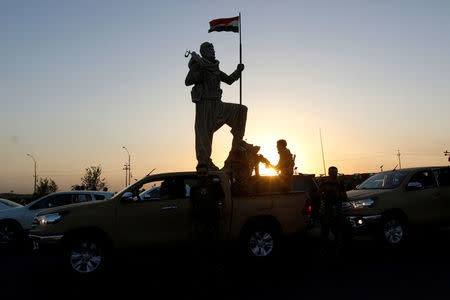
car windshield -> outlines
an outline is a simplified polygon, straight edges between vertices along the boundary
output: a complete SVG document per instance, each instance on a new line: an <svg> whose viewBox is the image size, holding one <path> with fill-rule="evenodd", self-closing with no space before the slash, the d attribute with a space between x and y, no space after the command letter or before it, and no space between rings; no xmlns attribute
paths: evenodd
<svg viewBox="0 0 450 300"><path fill-rule="evenodd" d="M392 171L388 172L385 172L374 175L363 182L356 190L373 189L391 189L396 188L401 185L405 178L409 172L407 171Z"/></svg>
<svg viewBox="0 0 450 300"><path fill-rule="evenodd" d="M18 203L5 199L0 199L0 202L5 205L11 207L21 207L23 206Z"/></svg>

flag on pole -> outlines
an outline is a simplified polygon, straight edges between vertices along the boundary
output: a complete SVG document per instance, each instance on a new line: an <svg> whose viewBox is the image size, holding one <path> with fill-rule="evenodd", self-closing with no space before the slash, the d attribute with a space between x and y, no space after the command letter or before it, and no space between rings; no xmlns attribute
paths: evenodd
<svg viewBox="0 0 450 300"><path fill-rule="evenodd" d="M237 17L230 18L226 18L216 19L209 22L210 26L209 32L215 31L219 32L223 31L234 32L238 33L239 31L239 16L235 16Z"/></svg>

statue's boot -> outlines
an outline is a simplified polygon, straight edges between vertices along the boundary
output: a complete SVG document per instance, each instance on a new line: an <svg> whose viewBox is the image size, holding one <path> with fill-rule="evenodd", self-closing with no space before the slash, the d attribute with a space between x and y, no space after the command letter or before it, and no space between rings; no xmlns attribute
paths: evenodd
<svg viewBox="0 0 450 300"><path fill-rule="evenodd" d="M208 163L207 162L207 167L209 171L218 171L219 169L212 161Z"/></svg>
<svg viewBox="0 0 450 300"><path fill-rule="evenodd" d="M232 146L232 151L235 150L245 151L248 149L250 149L251 144L248 144L248 143L244 141L242 137L235 137L237 136L233 137Z"/></svg>

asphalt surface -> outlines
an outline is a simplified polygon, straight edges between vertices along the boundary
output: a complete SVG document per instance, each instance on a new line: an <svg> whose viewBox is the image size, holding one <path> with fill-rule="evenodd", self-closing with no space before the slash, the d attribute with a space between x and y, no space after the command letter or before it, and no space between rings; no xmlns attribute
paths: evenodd
<svg viewBox="0 0 450 300"><path fill-rule="evenodd" d="M174 298L181 299L293 299L352 298L375 299L385 298L446 299L450 298L450 247L447 242L450 238L450 234L440 232L411 238L409 242L398 248L388 247L373 239L354 240L346 245L343 255L338 259L330 254L326 259L319 255L319 242L313 235L292 237L285 243L285 247L280 256L266 263L252 260L237 254L233 251L208 263L203 263L188 253L173 249L165 253L129 253L115 256L113 262L105 272L96 278L81 279L68 273L62 266L61 258L55 255L34 253L29 249L0 251L0 299L63 299L67 297L81 299L99 298L116 299L150 299Z"/></svg>

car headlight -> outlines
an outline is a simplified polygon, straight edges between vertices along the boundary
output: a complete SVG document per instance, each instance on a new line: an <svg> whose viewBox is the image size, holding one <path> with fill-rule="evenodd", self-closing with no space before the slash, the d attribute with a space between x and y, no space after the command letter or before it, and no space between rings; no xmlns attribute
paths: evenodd
<svg viewBox="0 0 450 300"><path fill-rule="evenodd" d="M373 206L375 202L373 199L361 199L363 200L352 201L350 202L354 208L364 208Z"/></svg>
<svg viewBox="0 0 450 300"><path fill-rule="evenodd" d="M63 213L52 213L50 214L46 214L38 216L35 218L37 225L41 225L54 224L61 220L65 214Z"/></svg>

